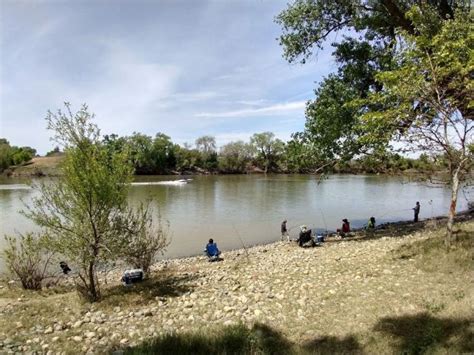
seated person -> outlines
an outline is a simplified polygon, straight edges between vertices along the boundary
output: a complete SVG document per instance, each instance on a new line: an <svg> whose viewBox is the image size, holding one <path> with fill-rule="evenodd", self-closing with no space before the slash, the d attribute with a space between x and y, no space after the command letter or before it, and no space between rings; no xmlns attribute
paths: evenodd
<svg viewBox="0 0 474 355"><path fill-rule="evenodd" d="M346 219L341 220L343 221L342 227L341 229L337 229L337 231L341 237L345 237L350 231L350 224L348 220Z"/></svg>
<svg viewBox="0 0 474 355"><path fill-rule="evenodd" d="M370 218L367 224L367 228L368 230L372 230L376 228L375 227L376 222L374 217L370 217Z"/></svg>
<svg viewBox="0 0 474 355"><path fill-rule="evenodd" d="M206 246L204 251L208 257L209 259L209 261L215 261L220 259L219 257L221 253L217 246L217 245L213 240L212 238L211 238Z"/></svg>
<svg viewBox="0 0 474 355"><path fill-rule="evenodd" d="M302 247L310 247L314 246L314 242L311 236L311 229L306 229L308 228L304 225L300 227L300 231L298 240L297 241L299 246Z"/></svg>
<svg viewBox="0 0 474 355"><path fill-rule="evenodd" d="M62 261L59 264L61 269L63 273L67 275L71 270L69 266L68 266L66 262Z"/></svg>

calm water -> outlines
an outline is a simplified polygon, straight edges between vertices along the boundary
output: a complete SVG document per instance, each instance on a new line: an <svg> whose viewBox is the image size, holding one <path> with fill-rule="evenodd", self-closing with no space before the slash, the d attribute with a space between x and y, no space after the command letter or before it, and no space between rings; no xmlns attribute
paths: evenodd
<svg viewBox="0 0 474 355"><path fill-rule="evenodd" d="M129 199L132 204L151 198L154 207L158 207L162 218L169 221L172 241L165 255L166 258L199 254L210 237L214 238L222 250L279 240L281 220L287 218L291 236L296 237L299 225L305 224L313 228L324 230L334 230L340 226L342 218L348 218L354 228L363 226L370 216L375 216L377 223L411 219L413 215L412 208L417 200L421 203L420 219L446 214L450 197L448 190L405 181L401 177L336 175L320 182L313 176L299 175L240 176L203 176L193 177L190 183L182 185L174 184L138 185L131 188ZM23 203L28 204L35 192L27 187L24 180L9 179L0 181L0 235L35 230L35 226L17 212L23 207ZM174 176L155 176L137 179L141 182L160 182L179 179ZM467 200L460 193L458 210L467 209ZM1 237L0 250L5 243Z"/></svg>

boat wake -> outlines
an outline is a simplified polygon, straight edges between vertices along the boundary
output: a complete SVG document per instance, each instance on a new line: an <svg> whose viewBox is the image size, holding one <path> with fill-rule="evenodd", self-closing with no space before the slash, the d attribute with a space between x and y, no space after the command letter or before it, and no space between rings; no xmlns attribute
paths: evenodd
<svg viewBox="0 0 474 355"><path fill-rule="evenodd" d="M0 185L0 190L27 190L31 189L31 187L25 184L7 184L5 185Z"/></svg>
<svg viewBox="0 0 474 355"><path fill-rule="evenodd" d="M162 185L181 186L188 184L192 179L180 179L178 180L159 181L151 182L134 182L130 184L133 186L143 186Z"/></svg>

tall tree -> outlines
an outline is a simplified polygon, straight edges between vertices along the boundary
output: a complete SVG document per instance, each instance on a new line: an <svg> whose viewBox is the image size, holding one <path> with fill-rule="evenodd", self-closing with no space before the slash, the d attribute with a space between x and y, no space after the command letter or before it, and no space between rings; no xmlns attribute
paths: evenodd
<svg viewBox="0 0 474 355"><path fill-rule="evenodd" d="M381 73L376 77L384 86L380 92L371 94L368 100L369 104L380 105L386 108L378 112L367 112L362 115L359 125L364 132L361 142L379 139L381 130L385 132L383 136L402 142L404 147L412 151L443 155L447 162L449 175L448 183L451 187L451 195L445 244L448 248L452 242L453 223L455 214L459 187L467 178L473 163L473 156L468 147L474 143L474 87L472 79L474 72L474 15L467 13L457 13L454 19L443 20L436 12L427 8L413 7L406 15L412 21L416 35L403 31L404 42L400 45L397 57L399 64L396 70Z"/></svg>
<svg viewBox="0 0 474 355"><path fill-rule="evenodd" d="M219 166L222 171L232 173L241 173L245 171L247 165L251 160L251 147L246 143L242 141L237 141L235 142L231 142L223 146L220 151L219 158Z"/></svg>
<svg viewBox="0 0 474 355"><path fill-rule="evenodd" d="M334 44L334 55L339 68L337 73L327 77L316 91L316 99L307 106L305 136L329 162L348 161L357 155L366 154L380 155L393 148L391 142L404 141L404 148L438 155L442 152L448 163L452 192L446 244L450 245L459 182L463 179L472 159L467 148L472 141L472 123L473 115L472 78L474 70L472 64L472 15L470 11L470 1L447 1L443 0L419 1L397 1L389 0L328 2L320 0L297 0L278 16L277 20L284 28L280 41L284 48L286 58L291 62L301 58L303 62L310 57L314 48L322 48L326 40L334 31L345 30L342 41Z"/></svg>
<svg viewBox="0 0 474 355"><path fill-rule="evenodd" d="M197 138L195 142L196 148L201 152L206 155L208 155L216 151L216 144L215 137L211 136L202 136L198 138Z"/></svg>
<svg viewBox="0 0 474 355"><path fill-rule="evenodd" d="M395 69L398 64L394 59L398 41L397 32L402 30L409 34L417 34L412 20L406 16L406 12L415 4L431 4L441 19L454 18L456 8L467 12L471 6L469 1L430 0L425 2L417 0L373 0L369 1L353 0L326 1L322 0L296 0L277 16L276 21L282 26L283 32L279 42L283 46L285 58L291 62L299 61L303 63L312 56L313 52L324 47L336 32L342 32L341 41L330 44L335 48L333 54L338 66L338 71L324 79L315 93L315 99L309 103L306 112L307 118L305 132L306 139L314 144L329 161L322 164L329 168L328 162L334 163L338 160L348 161L358 154L378 153L382 148L379 141L366 142L362 146L358 138L363 133L358 130L357 122L362 113L370 110L377 111L383 108L378 105L366 105L362 108L346 105L356 99L366 99L370 93L380 91L383 85L375 79L379 72Z"/></svg>
<svg viewBox="0 0 474 355"><path fill-rule="evenodd" d="M54 131L56 142L63 147L66 155L62 168L62 175L57 179L38 185L39 196L33 199L33 205L24 213L42 228L50 238L49 247L58 252L78 267L79 291L90 300L95 301L100 298L100 291L97 268L100 263L115 259L120 253L121 236L123 231L119 226L128 225L122 220L127 214L127 193L133 170L129 162L127 151L110 153L101 141L98 127L91 122L92 116L85 105L76 114L71 111L69 104L66 104L66 111L48 112L47 118L48 128Z"/></svg>
<svg viewBox="0 0 474 355"><path fill-rule="evenodd" d="M263 169L265 173L272 170L278 170L280 160L284 152L285 145L283 141L275 137L274 133L270 132L264 132L262 133L255 133L250 139L250 143L253 147L256 153L256 159L258 163Z"/></svg>

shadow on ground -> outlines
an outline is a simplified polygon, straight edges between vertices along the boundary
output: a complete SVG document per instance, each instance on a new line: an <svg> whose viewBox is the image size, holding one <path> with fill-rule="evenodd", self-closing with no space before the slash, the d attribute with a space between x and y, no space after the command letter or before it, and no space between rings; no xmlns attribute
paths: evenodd
<svg viewBox="0 0 474 355"><path fill-rule="evenodd" d="M266 325L257 323L251 328L241 325L228 326L218 330L198 333L171 334L162 336L133 348L126 349L125 354L249 354L322 354L345 353L357 353L361 351L356 339L351 336L341 339L334 337L321 337L308 342L301 346L293 343L287 339L279 332Z"/></svg>
<svg viewBox="0 0 474 355"><path fill-rule="evenodd" d="M422 313L414 315L382 318L375 326L373 330L384 333L392 339L392 349L398 353L421 354L435 349L444 348L450 352L457 353L472 353L474 350L474 334L470 325L474 322L474 318L456 319L442 318L434 317L426 313Z"/></svg>
<svg viewBox="0 0 474 355"><path fill-rule="evenodd" d="M114 306L123 303L130 303L134 295L138 296L140 298L140 302L155 300L157 297L165 299L171 297L177 297L185 293L192 291L195 286L191 283L199 277L198 275L184 275L162 274L156 274L141 282L128 287L121 285L117 285L107 289L104 292L103 303L109 303ZM123 296L127 294L127 298Z"/></svg>
<svg viewBox="0 0 474 355"><path fill-rule="evenodd" d="M330 354L339 353L337 354L346 353L361 353L362 351L359 343L355 337L351 335L349 335L343 338L340 338L332 336L326 336L317 338L306 343L301 347L304 353L313 354Z"/></svg>

